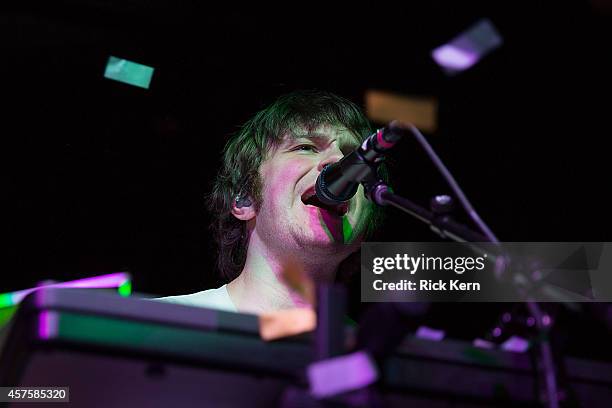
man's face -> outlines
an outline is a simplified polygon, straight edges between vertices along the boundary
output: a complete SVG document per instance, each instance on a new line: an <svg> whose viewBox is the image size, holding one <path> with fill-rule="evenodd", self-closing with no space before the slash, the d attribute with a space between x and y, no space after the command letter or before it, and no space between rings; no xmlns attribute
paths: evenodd
<svg viewBox="0 0 612 408"><path fill-rule="evenodd" d="M256 216L256 228L261 239L287 250L323 250L330 253L344 253L348 254L356 249L365 230L366 200L361 186L356 194L347 205L330 208L324 208L313 198L316 179L325 165L339 161L345 155L357 147L359 143L347 129L331 125L323 125L311 131L298 130L291 134L287 134L279 146L271 151L260 167L260 175L262 183L262 201Z"/></svg>

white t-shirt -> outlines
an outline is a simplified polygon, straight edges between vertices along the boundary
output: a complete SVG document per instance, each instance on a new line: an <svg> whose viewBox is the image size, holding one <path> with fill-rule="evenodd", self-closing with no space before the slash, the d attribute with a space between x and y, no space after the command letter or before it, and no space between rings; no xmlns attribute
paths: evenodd
<svg viewBox="0 0 612 408"><path fill-rule="evenodd" d="M227 289L227 285L224 285L216 289L212 289L186 295L164 297L155 299L156 300L198 307L209 308L232 312L239 312L230 297Z"/></svg>

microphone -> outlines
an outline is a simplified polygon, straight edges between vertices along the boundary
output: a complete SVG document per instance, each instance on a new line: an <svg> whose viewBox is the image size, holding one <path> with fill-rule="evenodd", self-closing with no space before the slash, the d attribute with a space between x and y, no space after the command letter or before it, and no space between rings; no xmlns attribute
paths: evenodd
<svg viewBox="0 0 612 408"><path fill-rule="evenodd" d="M326 165L318 176L315 187L316 196L324 205L336 205L341 204L349 200L356 194L359 184L375 171L384 158L385 154L405 135L411 130L408 126L398 121L393 121L386 127L378 130L373 134L367 137L359 147L336 163Z"/></svg>

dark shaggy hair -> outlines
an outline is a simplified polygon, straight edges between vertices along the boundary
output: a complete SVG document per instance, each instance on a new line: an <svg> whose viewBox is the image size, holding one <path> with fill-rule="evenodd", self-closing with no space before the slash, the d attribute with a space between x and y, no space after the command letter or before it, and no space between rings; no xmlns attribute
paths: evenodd
<svg viewBox="0 0 612 408"><path fill-rule="evenodd" d="M218 249L217 264L223 277L229 281L238 276L245 263L248 240L246 223L234 217L231 212L233 204L237 196L251 196L257 209L261 202L262 183L259 176L259 168L271 150L280 145L285 134L304 128L311 130L326 124L344 127L354 135L356 142L360 142L372 132L370 124L359 108L351 101L328 92L320 91L299 91L282 96L270 105L257 113L240 128L229 140L224 148L221 167L208 200L208 208L214 218L211 226ZM375 229L381 218L381 211L371 203L365 216L369 217L367 235Z"/></svg>

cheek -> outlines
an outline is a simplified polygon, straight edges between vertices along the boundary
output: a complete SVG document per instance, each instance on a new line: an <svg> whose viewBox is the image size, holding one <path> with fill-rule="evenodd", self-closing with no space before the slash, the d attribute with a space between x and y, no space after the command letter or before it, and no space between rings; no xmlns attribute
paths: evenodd
<svg viewBox="0 0 612 408"><path fill-rule="evenodd" d="M282 176L273 179L269 179L266 181L268 186L264 200L268 200L269 202L274 203L278 202L282 198L283 184Z"/></svg>
<svg viewBox="0 0 612 408"><path fill-rule="evenodd" d="M299 162L283 162L285 163L271 164L262 169L261 174L265 189L264 200L268 200L273 203L291 199L291 195L295 190L296 184L300 178L305 172L305 166Z"/></svg>

